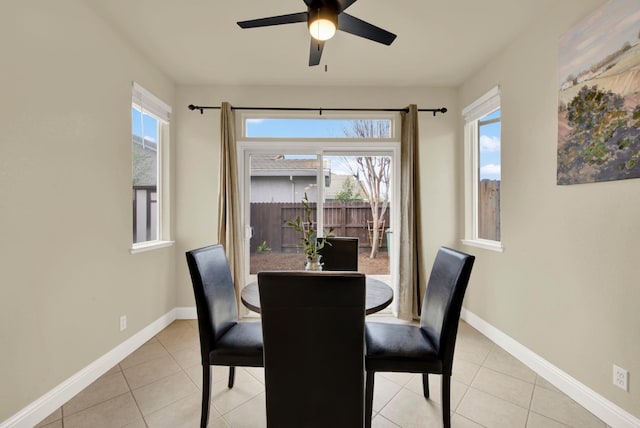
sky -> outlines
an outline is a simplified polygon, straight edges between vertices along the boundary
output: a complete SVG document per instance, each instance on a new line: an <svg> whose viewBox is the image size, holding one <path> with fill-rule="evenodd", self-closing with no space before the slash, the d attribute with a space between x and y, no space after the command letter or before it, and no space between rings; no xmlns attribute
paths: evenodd
<svg viewBox="0 0 640 428"><path fill-rule="evenodd" d="M497 122L489 125L482 126L480 130L480 154L479 159L480 175L480 179L501 180L501 123ZM481 118L486 120L500 117L500 110Z"/></svg>
<svg viewBox="0 0 640 428"><path fill-rule="evenodd" d="M144 114L144 125L145 139L149 141L157 142L157 130L158 132L157 120L151 116ZM142 113L138 110L132 107L132 130L133 134L140 137L142 134L142 122L140 117Z"/></svg>
<svg viewBox="0 0 640 428"><path fill-rule="evenodd" d="M260 137L275 138L280 137L289 138L293 138L297 137L302 138L338 138L345 137L345 129L350 129L352 120L330 119L294 119L288 118L276 119L271 118L267 119L247 119L247 137Z"/></svg>

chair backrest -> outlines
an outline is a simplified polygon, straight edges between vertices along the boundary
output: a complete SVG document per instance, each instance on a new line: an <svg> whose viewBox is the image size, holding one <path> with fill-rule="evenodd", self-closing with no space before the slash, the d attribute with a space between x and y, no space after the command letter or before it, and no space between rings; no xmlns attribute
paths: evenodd
<svg viewBox="0 0 640 428"><path fill-rule="evenodd" d="M230 270L224 249L221 244L214 245L186 252L186 257L192 281L196 304L202 357L203 364L209 364L209 355L215 344L215 341L238 321L238 314L235 290Z"/></svg>
<svg viewBox="0 0 640 428"><path fill-rule="evenodd" d="M264 348L267 421L267 427L335 427L362 427L364 420L364 328L365 306L365 276L361 273L347 272L262 271L258 273Z"/></svg>
<svg viewBox="0 0 640 428"><path fill-rule="evenodd" d="M332 237L326 238L327 244L318 252L322 256L323 270L330 271L358 271L358 262L359 242L357 237Z"/></svg>
<svg viewBox="0 0 640 428"><path fill-rule="evenodd" d="M464 296L468 283L475 257L446 247L441 247L438 252L432 268L426 291L421 313L421 326L436 348L443 363L444 370L450 374L461 308Z"/></svg>

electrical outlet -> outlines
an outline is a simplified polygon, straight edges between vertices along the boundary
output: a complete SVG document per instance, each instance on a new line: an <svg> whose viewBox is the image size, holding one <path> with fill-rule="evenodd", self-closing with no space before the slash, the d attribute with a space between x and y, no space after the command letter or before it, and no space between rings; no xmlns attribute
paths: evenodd
<svg viewBox="0 0 640 428"><path fill-rule="evenodd" d="M120 331L124 331L127 327L127 317L128 316L124 315L120 317Z"/></svg>
<svg viewBox="0 0 640 428"><path fill-rule="evenodd" d="M619 367L614 364L613 367L613 384L618 387L628 392L628 372L626 369Z"/></svg>

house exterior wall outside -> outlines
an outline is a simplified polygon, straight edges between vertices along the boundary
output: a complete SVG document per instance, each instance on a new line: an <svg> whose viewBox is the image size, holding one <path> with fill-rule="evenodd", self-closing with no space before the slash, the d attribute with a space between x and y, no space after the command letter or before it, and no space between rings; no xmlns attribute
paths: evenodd
<svg viewBox="0 0 640 428"><path fill-rule="evenodd" d="M293 186L295 186L294 182L290 181L288 177L252 177L251 181L250 196L251 202L291 202L293 199Z"/></svg>
<svg viewBox="0 0 640 428"><path fill-rule="evenodd" d="M81 0L30 0L3 2L0 18L0 94L0 261L0 339L0 421L4 421L175 307L175 249L169 248L133 255L129 251L132 238L131 83L134 79L173 106L175 87L167 77L145 60ZM128 329L119 332L119 316L128 316Z"/></svg>
<svg viewBox="0 0 640 428"><path fill-rule="evenodd" d="M631 385L628 393L612 385L612 367L614 363L634 373L640 373L640 341L637 334L640 324L638 273L640 198L640 181L636 179L570 186L556 186L557 114L557 61L559 37L606 1L600 0L571 0L558 3L545 18L528 29L460 87L459 106L465 107L497 83L501 86L502 112L502 241L506 251L500 253L459 245L460 249L474 253L477 257L465 304L466 308L590 388L635 416L640 416L640 388ZM459 186L458 194L463 196L463 189Z"/></svg>
<svg viewBox="0 0 640 428"><path fill-rule="evenodd" d="M316 180L315 176L311 178L307 177L289 177L276 176L272 177L251 177L250 202L299 202L304 196L305 192L309 192L309 200L315 202L315 195L311 189L315 192Z"/></svg>

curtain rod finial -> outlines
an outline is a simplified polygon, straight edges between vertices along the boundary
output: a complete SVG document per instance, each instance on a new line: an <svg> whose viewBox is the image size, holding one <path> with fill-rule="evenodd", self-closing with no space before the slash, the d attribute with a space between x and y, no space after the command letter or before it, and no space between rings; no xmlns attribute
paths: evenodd
<svg viewBox="0 0 640 428"><path fill-rule="evenodd" d="M189 110L193 111L195 110L199 110L202 116L204 108L191 104L188 106Z"/></svg>

